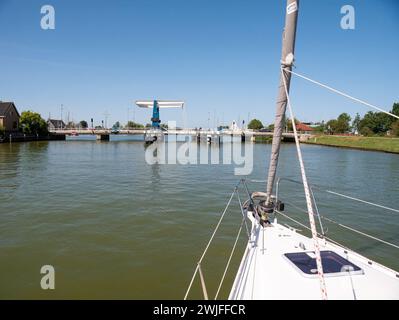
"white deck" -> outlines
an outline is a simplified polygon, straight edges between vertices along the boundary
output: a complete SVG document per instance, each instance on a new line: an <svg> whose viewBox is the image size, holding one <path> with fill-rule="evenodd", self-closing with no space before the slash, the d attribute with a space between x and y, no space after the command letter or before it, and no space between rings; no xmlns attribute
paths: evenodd
<svg viewBox="0 0 399 320"><path fill-rule="evenodd" d="M252 223L251 240L248 244L235 279L229 298L234 300L245 299L258 299L262 300L279 299L287 300L292 299L322 299L318 275L308 277L304 274L283 255L287 253L313 251L313 240L275 222L270 227L262 228L249 211L248 216ZM331 250L361 268L365 272L361 274L325 275L328 299L399 299L399 277L398 273L366 258L352 251L348 251L343 248L324 240L320 240L320 250Z"/></svg>

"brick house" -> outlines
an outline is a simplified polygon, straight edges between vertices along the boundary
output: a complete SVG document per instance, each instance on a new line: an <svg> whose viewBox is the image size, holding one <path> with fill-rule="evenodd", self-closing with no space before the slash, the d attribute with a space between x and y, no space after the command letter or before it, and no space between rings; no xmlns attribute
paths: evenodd
<svg viewBox="0 0 399 320"><path fill-rule="evenodd" d="M13 132L17 132L19 128L19 123L20 115L14 103L12 102L0 102L0 127L4 129L7 133Z"/></svg>

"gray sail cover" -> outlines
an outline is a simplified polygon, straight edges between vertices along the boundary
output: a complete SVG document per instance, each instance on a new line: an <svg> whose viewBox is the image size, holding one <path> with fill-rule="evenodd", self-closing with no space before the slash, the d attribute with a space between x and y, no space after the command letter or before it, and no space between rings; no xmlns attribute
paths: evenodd
<svg viewBox="0 0 399 320"><path fill-rule="evenodd" d="M287 103L287 97L284 85L283 74L281 74L277 100L276 105L276 113L274 126L274 130L271 154L267 183L267 187L266 192L269 200L272 193L275 179L283 130L285 125L285 115ZM281 64L283 69L291 70L293 61L295 44L295 38L299 4L299 0L287 0L286 14L285 29L284 27L283 38L282 53ZM287 72L284 72L285 79L288 91L290 87L291 73Z"/></svg>

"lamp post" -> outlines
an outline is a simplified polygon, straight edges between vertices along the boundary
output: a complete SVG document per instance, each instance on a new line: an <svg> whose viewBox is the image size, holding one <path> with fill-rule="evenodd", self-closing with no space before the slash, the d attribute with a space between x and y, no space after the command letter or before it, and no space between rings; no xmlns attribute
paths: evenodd
<svg viewBox="0 0 399 320"><path fill-rule="evenodd" d="M63 119L63 104L61 104L61 121L60 124L62 130L63 128L63 121L62 123Z"/></svg>

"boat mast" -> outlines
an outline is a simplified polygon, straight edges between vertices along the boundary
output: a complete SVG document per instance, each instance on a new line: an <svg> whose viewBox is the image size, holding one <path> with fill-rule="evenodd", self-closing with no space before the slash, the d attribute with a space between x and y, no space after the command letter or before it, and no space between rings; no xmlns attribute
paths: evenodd
<svg viewBox="0 0 399 320"><path fill-rule="evenodd" d="M273 188L278 163L280 146L282 137L283 130L285 125L285 115L287 103L287 93L285 89L283 75L285 78L285 83L287 87L288 94L289 92L291 76L291 72L280 72L280 81L276 106L276 111L271 156L269 168L266 193L267 193L267 201L269 204ZM294 59L294 54L296 30L299 5L299 0L287 0L286 14L285 27L283 32L282 49L281 65L283 69L291 71Z"/></svg>

